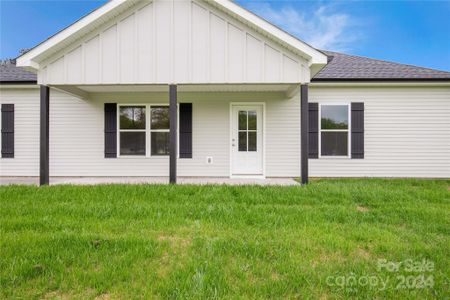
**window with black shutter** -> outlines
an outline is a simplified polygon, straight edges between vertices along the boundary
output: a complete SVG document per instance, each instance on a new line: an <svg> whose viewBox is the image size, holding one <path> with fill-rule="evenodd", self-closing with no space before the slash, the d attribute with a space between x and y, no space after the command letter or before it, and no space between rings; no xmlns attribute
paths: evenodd
<svg viewBox="0 0 450 300"><path fill-rule="evenodd" d="M192 103L180 103L179 108L179 119L180 117L179 126L179 154L180 158L192 158Z"/></svg>
<svg viewBox="0 0 450 300"><path fill-rule="evenodd" d="M14 104L2 104L1 107L1 154L2 158L14 158Z"/></svg>
<svg viewBox="0 0 450 300"><path fill-rule="evenodd" d="M105 158L114 158L120 156L142 156L144 157L169 155L169 106L165 105L152 105L148 104L136 105L125 105L113 103L105 103ZM179 158L192 158L192 103L180 103L178 107L179 111Z"/></svg>
<svg viewBox="0 0 450 300"><path fill-rule="evenodd" d="M364 103L359 103L353 102L355 103L351 103L351 159L364 159Z"/></svg>
<svg viewBox="0 0 450 300"><path fill-rule="evenodd" d="M104 152L105 158L117 158L117 103L105 103L104 107L105 133L105 147Z"/></svg>
<svg viewBox="0 0 450 300"><path fill-rule="evenodd" d="M308 136L309 153L308 157L314 159L318 158L318 148L319 140L318 117L318 103L309 103L308 106L309 113L308 118L309 127Z"/></svg>

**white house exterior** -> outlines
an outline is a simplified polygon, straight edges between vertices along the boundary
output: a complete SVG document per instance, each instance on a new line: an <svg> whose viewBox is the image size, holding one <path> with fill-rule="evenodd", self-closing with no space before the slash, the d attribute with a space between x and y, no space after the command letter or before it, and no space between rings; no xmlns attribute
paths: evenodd
<svg viewBox="0 0 450 300"><path fill-rule="evenodd" d="M310 177L450 177L450 73L330 52L319 51L227 0L187 0L121 1L113 0L48 39L17 59L17 66L1 66L0 102L2 106L2 157L0 161L0 176L40 176L42 184L47 184L50 176L169 176L173 183L178 176L211 177L301 177L304 183Z"/></svg>

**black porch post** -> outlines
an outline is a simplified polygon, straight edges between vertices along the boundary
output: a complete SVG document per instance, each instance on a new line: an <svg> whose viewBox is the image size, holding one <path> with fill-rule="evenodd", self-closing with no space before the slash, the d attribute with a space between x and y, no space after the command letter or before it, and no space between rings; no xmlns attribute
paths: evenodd
<svg viewBox="0 0 450 300"><path fill-rule="evenodd" d="M40 88L40 185L49 185L49 101L50 91L48 86L41 85Z"/></svg>
<svg viewBox="0 0 450 300"><path fill-rule="evenodd" d="M172 84L173 85L169 85L169 107L170 129L170 149L169 147L170 155L170 180L169 178L170 183L176 183L177 177L177 86Z"/></svg>
<svg viewBox="0 0 450 300"><path fill-rule="evenodd" d="M309 149L308 142L308 128L309 124L308 117L308 85L303 84L301 87L301 184L308 184L308 147Z"/></svg>

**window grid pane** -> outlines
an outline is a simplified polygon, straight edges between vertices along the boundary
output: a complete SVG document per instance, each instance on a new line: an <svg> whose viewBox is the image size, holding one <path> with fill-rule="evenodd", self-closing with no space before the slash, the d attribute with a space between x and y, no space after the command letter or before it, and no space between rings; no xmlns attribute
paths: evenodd
<svg viewBox="0 0 450 300"><path fill-rule="evenodd" d="M257 132L255 131L248 131L248 151L252 152L256 152L257 150Z"/></svg>
<svg viewBox="0 0 450 300"><path fill-rule="evenodd" d="M321 145L321 152L322 156L348 156L348 132L322 132L321 135L322 142Z"/></svg>
<svg viewBox="0 0 450 300"><path fill-rule="evenodd" d="M146 132L132 132L126 131L128 132L120 132L120 155L146 155Z"/></svg>
<svg viewBox="0 0 450 300"><path fill-rule="evenodd" d="M246 152L247 150L247 132L245 131L239 131L238 136L239 134L238 141L238 150L241 152Z"/></svg>
<svg viewBox="0 0 450 300"><path fill-rule="evenodd" d="M139 129L144 130L146 129L146 117L145 106L120 106L120 112L119 119L120 129L124 129L139 130Z"/></svg>
<svg viewBox="0 0 450 300"><path fill-rule="evenodd" d="M255 110L250 110L252 111L248 111L248 130L257 130L257 114Z"/></svg>
<svg viewBox="0 0 450 300"><path fill-rule="evenodd" d="M238 116L238 129L241 130L246 130L247 128L247 111L239 111Z"/></svg>
<svg viewBox="0 0 450 300"><path fill-rule="evenodd" d="M161 155L169 155L169 153L170 141L169 143L170 136L169 132L165 131L167 132L152 132L151 135L151 155L156 155L154 156Z"/></svg>
<svg viewBox="0 0 450 300"><path fill-rule="evenodd" d="M151 129L167 129L167 131L170 127L169 114L169 107L167 106L152 106L151 109Z"/></svg>
<svg viewBox="0 0 450 300"><path fill-rule="evenodd" d="M321 105L321 129L326 129L330 130L337 129L348 129L348 105Z"/></svg>

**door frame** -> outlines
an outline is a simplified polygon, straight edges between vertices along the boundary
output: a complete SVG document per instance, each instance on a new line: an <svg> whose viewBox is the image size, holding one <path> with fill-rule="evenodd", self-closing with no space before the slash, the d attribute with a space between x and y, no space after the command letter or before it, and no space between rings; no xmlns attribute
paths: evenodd
<svg viewBox="0 0 450 300"><path fill-rule="evenodd" d="M266 171L266 102L230 102L229 109L229 136L228 134L229 142L229 178L240 178L261 179L265 179ZM233 175L232 169L233 157L232 136L233 132L233 107L240 106L262 106L262 139L263 139L262 143L263 147L262 152L262 175Z"/></svg>

